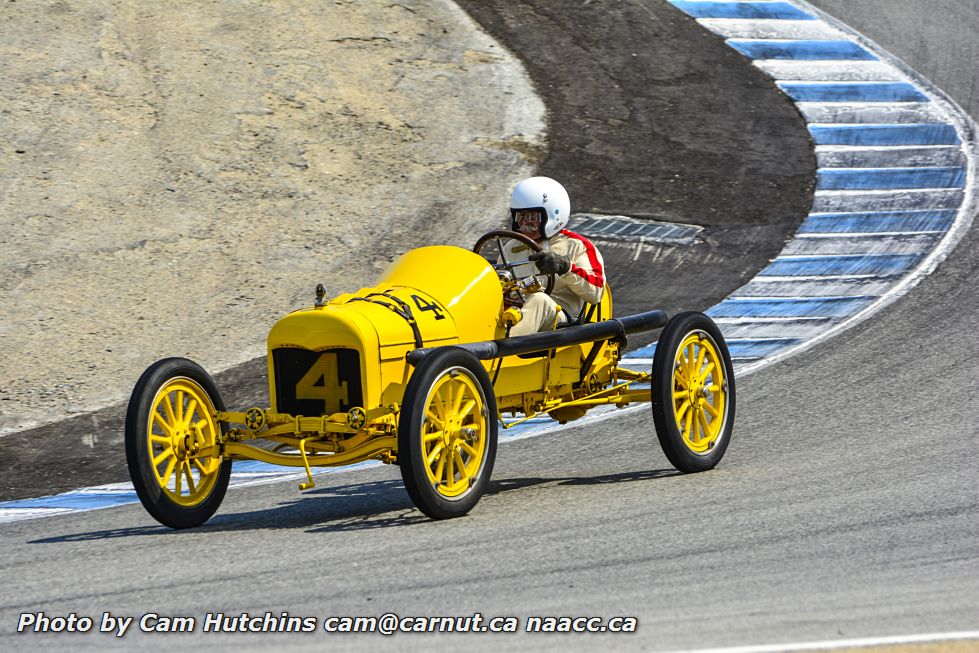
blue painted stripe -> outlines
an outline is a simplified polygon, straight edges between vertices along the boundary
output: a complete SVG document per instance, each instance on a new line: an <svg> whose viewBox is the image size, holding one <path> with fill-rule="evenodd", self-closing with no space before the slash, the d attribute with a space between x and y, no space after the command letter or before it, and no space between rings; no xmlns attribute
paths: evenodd
<svg viewBox="0 0 979 653"><path fill-rule="evenodd" d="M812 276L835 275L877 275L884 276L902 273L913 267L922 257L918 254L880 254L878 255L855 255L821 256L789 258L778 258L761 271L758 276Z"/></svg>
<svg viewBox="0 0 979 653"><path fill-rule="evenodd" d="M643 347L628 353L624 357L625 361L629 358L652 358L655 354L656 346L657 342Z"/></svg>
<svg viewBox="0 0 979 653"><path fill-rule="evenodd" d="M768 339L732 339L726 341L732 357L737 358L751 357L756 358L764 356L788 347L800 344L803 340L796 338L772 338ZM623 360L627 362L629 358L654 358L657 342L633 351L626 355Z"/></svg>
<svg viewBox="0 0 979 653"><path fill-rule="evenodd" d="M844 317L855 314L876 300L877 297L858 297L795 298L773 299L727 299L707 310L707 314L713 318L732 317Z"/></svg>
<svg viewBox="0 0 979 653"><path fill-rule="evenodd" d="M257 460L245 460L241 461L235 461L233 467L233 473L243 472L248 473L288 473L303 472L302 468L289 468Z"/></svg>
<svg viewBox="0 0 979 653"><path fill-rule="evenodd" d="M76 512L129 505L139 501L134 489L122 489L113 491L84 490L68 492L52 496L0 502L0 511L7 509L21 510L54 509ZM235 462L230 487L238 486L266 475L270 478L280 477L302 473L302 468L291 468L253 460ZM311 471L314 476L322 474L353 470L382 464L376 461L365 461L353 465L338 467L314 467Z"/></svg>
<svg viewBox="0 0 979 653"><path fill-rule="evenodd" d="M884 212L843 213L812 214L802 224L798 233L872 233L895 232L947 231L953 223L957 212L953 210L937 210L935 211L906 211Z"/></svg>
<svg viewBox="0 0 979 653"><path fill-rule="evenodd" d="M796 338L773 338L771 339L765 339L747 340L737 339L727 340L729 351L732 358L761 357L768 356L790 347L801 344L804 340Z"/></svg>
<svg viewBox="0 0 979 653"><path fill-rule="evenodd" d="M878 59L874 54L854 42L845 40L813 40L729 39L726 43L751 59L806 60L860 60L865 61Z"/></svg>
<svg viewBox="0 0 979 653"><path fill-rule="evenodd" d="M694 18L725 18L760 19L816 20L814 16L786 2L759 2L741 1L737 2L709 1L670 0L672 4Z"/></svg>
<svg viewBox="0 0 979 653"><path fill-rule="evenodd" d="M0 507L4 508L27 509L68 509L72 510L89 509L126 505L139 501L134 490L127 492L111 492L73 491L53 496L3 502Z"/></svg>
<svg viewBox="0 0 979 653"><path fill-rule="evenodd" d="M839 192L833 191L817 191L814 197L811 212L816 213L829 213L875 211L892 211L958 209L964 201L964 192L960 189L929 189L925 190L869 191L862 193L858 191Z"/></svg>
<svg viewBox="0 0 979 653"><path fill-rule="evenodd" d="M911 84L902 82L893 82L875 83L871 82L835 83L778 82L779 87L794 100L800 102L928 102L929 98L914 88Z"/></svg>
<svg viewBox="0 0 979 653"><path fill-rule="evenodd" d="M846 169L822 169L817 172L817 190L855 190L890 189L961 188L965 187L966 169L961 167L925 167L919 168Z"/></svg>
<svg viewBox="0 0 979 653"><path fill-rule="evenodd" d="M809 131L816 145L890 146L905 145L956 145L961 143L954 126L947 124L911 124L899 125L879 124L873 125L837 126L809 125Z"/></svg>
<svg viewBox="0 0 979 653"><path fill-rule="evenodd" d="M555 422L545 412L527 421L508 428L501 428L499 432L499 439L504 440L512 438L550 426L554 426ZM514 419L520 419L523 415L521 414Z"/></svg>

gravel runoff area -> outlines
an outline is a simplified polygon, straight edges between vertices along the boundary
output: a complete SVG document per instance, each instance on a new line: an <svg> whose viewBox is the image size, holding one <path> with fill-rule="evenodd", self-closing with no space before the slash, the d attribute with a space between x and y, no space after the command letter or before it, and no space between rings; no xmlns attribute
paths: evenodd
<svg viewBox="0 0 979 653"><path fill-rule="evenodd" d="M267 330L279 315L312 302L315 283L324 282L331 296L371 282L398 253L433 240L468 245L474 234L501 223L511 185L532 171L543 150L545 110L522 66L451 1L259 1L231 3L103 2L34 2L28 12L20 4L4 3L0 9L0 185L0 306L0 435L125 400L142 370L159 357L187 355L214 372L264 354Z"/></svg>

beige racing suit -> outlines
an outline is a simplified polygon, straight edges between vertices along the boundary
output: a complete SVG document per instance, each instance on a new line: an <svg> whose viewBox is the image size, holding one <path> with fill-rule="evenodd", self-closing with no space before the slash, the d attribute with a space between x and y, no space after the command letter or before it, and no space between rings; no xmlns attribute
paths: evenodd
<svg viewBox="0 0 979 653"><path fill-rule="evenodd" d="M550 238L545 247L557 254L567 257L571 263L570 271L563 275L556 276L554 288L550 296L541 291L527 295L521 311L523 319L510 330L510 336L525 335L554 328L558 324L577 317L586 304L596 304L601 300L605 287L603 257L588 239L569 230L563 230ZM526 246L512 242L512 247L507 247L507 255L510 260L526 260L530 253ZM534 263L526 263L527 267Z"/></svg>

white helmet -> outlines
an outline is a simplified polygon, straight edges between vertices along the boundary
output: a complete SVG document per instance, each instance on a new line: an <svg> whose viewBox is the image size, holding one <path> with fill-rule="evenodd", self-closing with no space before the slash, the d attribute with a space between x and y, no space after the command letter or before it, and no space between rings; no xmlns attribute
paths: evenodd
<svg viewBox="0 0 979 653"><path fill-rule="evenodd" d="M545 238L550 238L559 232L567 225L570 215L570 200L567 192L561 184L549 177L531 177L520 182L514 190L511 196L510 207L512 223L510 227L516 231L515 214L516 210L537 209L541 210L543 214L543 227L542 231Z"/></svg>

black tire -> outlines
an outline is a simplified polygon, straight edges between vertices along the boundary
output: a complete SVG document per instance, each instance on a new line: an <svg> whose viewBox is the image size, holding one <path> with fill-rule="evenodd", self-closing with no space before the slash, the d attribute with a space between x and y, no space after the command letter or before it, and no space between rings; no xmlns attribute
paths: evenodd
<svg viewBox="0 0 979 653"><path fill-rule="evenodd" d="M727 345L717 325L707 316L698 312L683 312L671 318L661 333L655 352L652 369L652 409L656 431L664 453L675 468L687 473L709 470L719 463L729 445L735 417L735 385L733 367ZM685 387L688 365L690 369L697 368L697 378L710 369L705 381L691 380L689 388ZM711 367L710 362L718 363L724 368L719 379ZM702 365L697 364L701 350L704 356ZM675 393L688 395L675 398ZM717 386L718 392L710 391Z"/></svg>
<svg viewBox="0 0 979 653"><path fill-rule="evenodd" d="M194 527L203 524L213 515L223 500L231 474L231 459L197 457L188 453L190 447L208 443L227 429L227 424L205 416L211 409L223 411L224 405L215 383L203 368L189 359L169 358L154 363L141 375L131 395L126 416L125 441L127 464L136 493L146 510L161 524L178 529ZM165 398L171 412L178 410L171 398L171 392L182 398L178 415L189 409L188 422L198 415L205 424L192 432L188 424L186 436L169 436L161 423L157 426L153 413L166 407L161 403ZM164 487L160 474L162 464L167 484L173 473L176 492ZM158 440L171 437L173 444L153 444L151 434ZM181 495L185 478L188 491L186 499ZM163 409L159 422L168 422L167 413ZM173 472L168 471L171 458L174 462ZM155 457L162 460L155 466L153 461ZM159 447L160 454L154 454L154 447ZM196 487L192 474L197 473ZM171 455L163 457L168 449ZM186 388L195 394L188 395Z"/></svg>
<svg viewBox="0 0 979 653"><path fill-rule="evenodd" d="M495 460L498 432L496 401L488 374L478 359L468 351L454 347L438 348L423 359L412 374L405 391L399 423L398 444L398 459L406 490L416 506L431 519L447 519L465 515L477 504L488 485ZM447 383L451 394L457 389L465 402L468 396L477 403L469 413L454 412L460 428L438 430L438 424L425 414L430 406L434 415L446 408L437 404L436 398ZM429 451L423 439L425 433L450 431L444 438L454 438L450 443L436 437ZM458 452L463 469L458 468L454 452ZM481 455L475 457L466 450L467 446ZM433 455L434 459L430 464L425 457ZM434 450L441 445L441 456ZM452 481L447 480L452 471ZM445 463L450 457L453 463Z"/></svg>

